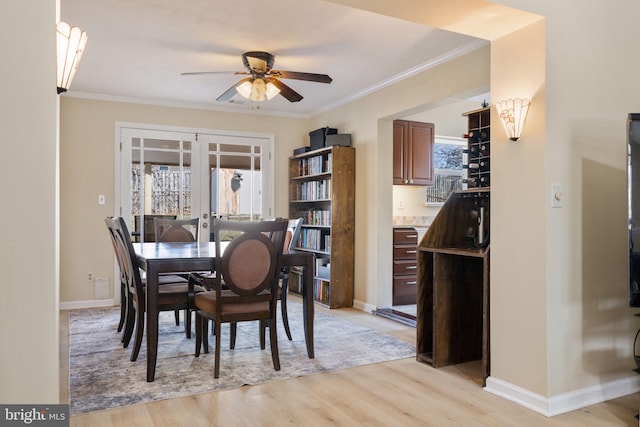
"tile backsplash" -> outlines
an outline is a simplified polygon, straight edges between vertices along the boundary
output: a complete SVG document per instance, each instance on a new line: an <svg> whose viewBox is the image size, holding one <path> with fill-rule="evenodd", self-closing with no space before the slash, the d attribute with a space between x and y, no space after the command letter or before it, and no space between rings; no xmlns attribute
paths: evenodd
<svg viewBox="0 0 640 427"><path fill-rule="evenodd" d="M402 226L404 225L409 226L421 226L428 227L432 222L434 218L433 216L393 216L393 226Z"/></svg>

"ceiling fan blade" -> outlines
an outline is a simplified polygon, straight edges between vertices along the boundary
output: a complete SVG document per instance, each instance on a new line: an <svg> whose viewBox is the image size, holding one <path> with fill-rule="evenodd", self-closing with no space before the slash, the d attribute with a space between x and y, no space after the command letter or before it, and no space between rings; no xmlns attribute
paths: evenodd
<svg viewBox="0 0 640 427"><path fill-rule="evenodd" d="M250 73L242 71L207 71L203 72L184 72L179 74L185 76L194 75L198 75L217 74L226 74L245 75L249 75Z"/></svg>
<svg viewBox="0 0 640 427"><path fill-rule="evenodd" d="M240 85L246 81L251 81L251 78L246 78L239 81L231 87L228 89L216 99L216 101L223 102L225 102L229 100L237 93L236 88Z"/></svg>
<svg viewBox="0 0 640 427"><path fill-rule="evenodd" d="M271 83L280 90L280 95L281 95L291 102L298 102L303 99L303 96L279 80L273 77L269 77L265 78L266 83Z"/></svg>
<svg viewBox="0 0 640 427"><path fill-rule="evenodd" d="M327 84L332 82L332 78L325 74L308 73L302 72L297 72L278 70L272 70L270 73L272 76L281 78L290 79L300 80L323 83L327 83Z"/></svg>

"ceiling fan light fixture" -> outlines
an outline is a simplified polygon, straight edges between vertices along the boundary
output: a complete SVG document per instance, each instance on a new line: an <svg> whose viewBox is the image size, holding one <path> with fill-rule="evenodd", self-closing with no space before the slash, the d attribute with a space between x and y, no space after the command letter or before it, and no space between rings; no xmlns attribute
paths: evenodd
<svg viewBox="0 0 640 427"><path fill-rule="evenodd" d="M242 96L247 99L250 99L250 97L252 89L252 83L249 81L245 81L236 87L237 92Z"/></svg>
<svg viewBox="0 0 640 427"><path fill-rule="evenodd" d="M271 99L280 93L280 90L270 82L265 84L265 81L261 78L257 78L252 81L246 81L236 87L238 93L245 98L257 102Z"/></svg>
<svg viewBox="0 0 640 427"><path fill-rule="evenodd" d="M266 86L266 96L269 101L271 99L280 93L280 89L275 86L272 82L268 82Z"/></svg>

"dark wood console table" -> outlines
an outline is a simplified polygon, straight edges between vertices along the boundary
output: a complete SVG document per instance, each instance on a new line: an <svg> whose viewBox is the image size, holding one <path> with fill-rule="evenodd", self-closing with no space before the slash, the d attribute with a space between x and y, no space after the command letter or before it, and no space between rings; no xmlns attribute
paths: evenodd
<svg viewBox="0 0 640 427"><path fill-rule="evenodd" d="M431 364L436 368L475 360L482 360L482 375L485 380L489 373L489 256L488 234L489 230L489 188L473 190L467 190L455 193L449 198L428 230L418 247L417 328L417 360ZM484 219L480 225L480 215Z"/></svg>

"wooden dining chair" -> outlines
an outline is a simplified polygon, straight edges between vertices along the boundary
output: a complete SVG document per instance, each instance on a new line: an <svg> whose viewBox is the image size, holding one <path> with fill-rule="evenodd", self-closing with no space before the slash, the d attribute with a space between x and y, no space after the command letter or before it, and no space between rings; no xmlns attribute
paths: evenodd
<svg viewBox="0 0 640 427"><path fill-rule="evenodd" d="M198 241L199 221L199 217L194 218L182 219L154 218L154 224L155 242L191 242Z"/></svg>
<svg viewBox="0 0 640 427"><path fill-rule="evenodd" d="M115 241L123 259L124 277L128 288L130 300L129 308L135 316L127 316L127 324L135 322L135 338L130 360L135 362L139 353L143 337L145 321L146 287L141 277L139 265L125 221L120 217L114 217L105 219L110 229L115 231ZM159 296L158 301L159 311L172 311L193 308L194 296L205 290L200 286L183 281L175 283L164 283L158 287ZM129 328L133 330L133 325L129 324Z"/></svg>
<svg viewBox="0 0 640 427"><path fill-rule="evenodd" d="M275 371L280 370L280 366L275 325L278 292L279 264L284 245L287 224L287 220L244 222L215 219L213 227L215 238L216 254L224 253L216 258L216 273L203 279L206 285L214 290L195 294L196 320L196 345L195 356L199 358L201 347L208 354L208 319L213 320L215 343L214 378L218 378L220 369L221 323L231 323L231 348L235 347L235 326L237 322L252 321L261 321L261 328L265 322L269 324L271 354ZM242 233L233 238L222 252L221 239L222 235L229 232Z"/></svg>
<svg viewBox="0 0 640 427"><path fill-rule="evenodd" d="M288 286L290 267L283 267L280 271L280 281L278 297L280 303L282 320L285 332L289 340L292 340L288 319L287 308L287 302ZM284 254L295 252L295 248L299 238L303 218L297 218L295 219L289 219L287 229L283 251Z"/></svg>
<svg viewBox="0 0 640 427"><path fill-rule="evenodd" d="M154 227L155 242L198 242L199 221L199 217L187 219L181 219L158 217L154 217L153 221ZM185 331L188 338L191 338L191 313L188 309L184 311L185 325ZM175 322L178 327L180 322L179 317L179 311L175 311ZM184 280L188 280L189 274L181 276Z"/></svg>
<svg viewBox="0 0 640 427"><path fill-rule="evenodd" d="M126 283L126 279L124 275L124 268L123 261L116 238L116 231L112 222L107 219L105 221L107 226L111 242L114 250L114 254L118 265L119 273L121 304L120 317L117 329L118 333L122 331L128 314L128 292ZM122 342L124 342L126 333L123 333Z"/></svg>

